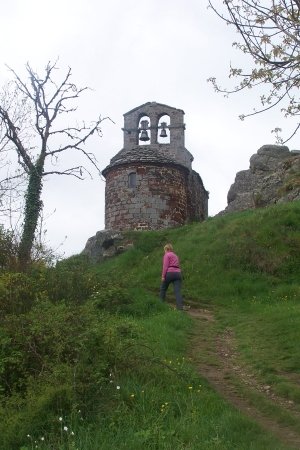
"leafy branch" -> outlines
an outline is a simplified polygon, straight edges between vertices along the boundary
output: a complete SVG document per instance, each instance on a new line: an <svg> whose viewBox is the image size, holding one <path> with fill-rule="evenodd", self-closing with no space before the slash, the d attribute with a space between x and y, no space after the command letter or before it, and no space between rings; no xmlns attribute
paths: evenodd
<svg viewBox="0 0 300 450"><path fill-rule="evenodd" d="M213 76L208 79L216 91L227 95L251 88L261 86L269 90L268 94L260 96L261 107L252 112L240 115L241 119L265 112L283 103L281 111L285 117L296 117L300 115L300 100L299 96L300 78L300 0L223 0L224 11L220 12L220 6L216 7L214 0L209 0L209 6L219 18L236 29L241 39L233 43L234 47L246 55L250 55L254 63L249 73L240 68L230 67L229 77L239 79L238 84L231 90L221 87ZM280 143L285 143L291 139L299 129L299 122L295 129L285 141L278 136Z"/></svg>

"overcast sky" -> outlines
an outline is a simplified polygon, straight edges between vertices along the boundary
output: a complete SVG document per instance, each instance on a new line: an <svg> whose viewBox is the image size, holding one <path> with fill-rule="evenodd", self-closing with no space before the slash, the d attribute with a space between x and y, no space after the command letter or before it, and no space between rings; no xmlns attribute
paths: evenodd
<svg viewBox="0 0 300 450"><path fill-rule="evenodd" d="M58 65L64 74L68 67L72 68L72 79L78 86L88 86L94 88L79 100L80 118L87 120L95 119L99 114L110 117L114 123L106 120L103 124L103 138L89 142L88 150L95 154L101 169L108 165L110 160L123 146L123 114L144 103L154 101L184 110L186 127L185 136L186 147L194 155L193 168L201 175L205 188L210 192L209 215L213 216L227 206L227 193L238 171L249 168L249 159L262 145L276 143L271 130L280 125L288 132L290 124L273 109L267 114L259 115L240 121L238 116L258 106L258 94L253 90L226 98L215 92L206 79L213 75L225 86L231 86L227 77L230 61L235 65L250 63L231 47L233 40L238 38L237 34L207 8L207 0L53 0L49 1L39 0L2 0L0 22L1 33L0 80L1 85L11 77L4 64L11 66L23 77L26 62L41 73L49 60L54 61L59 58ZM105 183L95 172L93 180L80 181L66 177L55 176L48 179L44 186L43 195L48 244L54 249L64 242L60 249L66 256L80 252L84 247L88 238L104 228L104 195ZM296 139L288 144L290 149L297 148ZM75 164L70 154L70 165Z"/></svg>

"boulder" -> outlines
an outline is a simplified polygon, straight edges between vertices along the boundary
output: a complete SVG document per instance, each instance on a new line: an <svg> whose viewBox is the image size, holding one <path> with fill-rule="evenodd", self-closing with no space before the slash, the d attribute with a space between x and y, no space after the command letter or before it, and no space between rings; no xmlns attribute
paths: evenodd
<svg viewBox="0 0 300 450"><path fill-rule="evenodd" d="M115 231L111 230L103 230L97 232L95 236L89 238L82 253L82 254L87 255L90 261L97 263L102 261L107 258L115 255L120 253L133 245L131 241L125 240L125 236L120 232Z"/></svg>
<svg viewBox="0 0 300 450"><path fill-rule="evenodd" d="M279 202L300 200L300 151L296 150L290 151L288 147L276 145L263 145L250 159L250 169L241 171L236 174L235 182L230 187L227 198L228 205L222 213L237 211L266 206Z"/></svg>

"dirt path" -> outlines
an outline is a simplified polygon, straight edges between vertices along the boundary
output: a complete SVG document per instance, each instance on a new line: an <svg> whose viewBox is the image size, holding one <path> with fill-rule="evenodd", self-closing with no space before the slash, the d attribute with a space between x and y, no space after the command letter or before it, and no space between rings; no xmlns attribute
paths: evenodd
<svg viewBox="0 0 300 450"><path fill-rule="evenodd" d="M195 328L191 337L190 356L197 366L199 372L221 396L227 400L243 413L256 421L261 427L270 432L291 449L300 449L300 413L295 404L277 395L271 390L271 386L263 385L250 372L248 367L242 365L239 361L233 330L228 329L221 334L216 335L212 344L209 331L215 324L215 320L213 312L207 309L195 308L191 307L188 314L195 319ZM279 408L284 414L288 413L291 419L295 421L295 426L290 426L278 421L267 413L260 410L255 405L255 400L250 400L258 396L274 408Z"/></svg>

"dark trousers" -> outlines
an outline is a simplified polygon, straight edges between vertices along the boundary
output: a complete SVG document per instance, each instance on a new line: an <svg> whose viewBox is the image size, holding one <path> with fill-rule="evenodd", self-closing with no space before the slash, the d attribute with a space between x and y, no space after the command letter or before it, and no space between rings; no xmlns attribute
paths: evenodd
<svg viewBox="0 0 300 450"><path fill-rule="evenodd" d="M164 301L166 296L166 293L170 283L172 283L176 300L176 305L177 309L182 309L183 307L183 299L181 293L181 284L182 280L181 273L179 272L167 272L166 276L164 281L162 281L160 289L160 297L162 301Z"/></svg>

